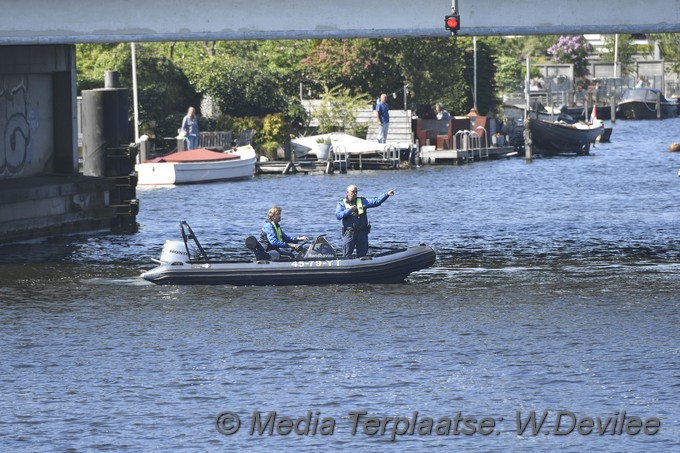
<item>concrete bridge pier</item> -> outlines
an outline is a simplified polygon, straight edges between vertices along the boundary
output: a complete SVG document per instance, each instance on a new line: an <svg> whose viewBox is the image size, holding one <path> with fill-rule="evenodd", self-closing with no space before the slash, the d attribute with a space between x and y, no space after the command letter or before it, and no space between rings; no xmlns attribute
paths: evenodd
<svg viewBox="0 0 680 453"><path fill-rule="evenodd" d="M75 49L74 45L0 46L0 242L12 242L56 235L95 231L109 231L117 210L110 205L110 191L117 185L113 178L79 175L77 143Z"/></svg>

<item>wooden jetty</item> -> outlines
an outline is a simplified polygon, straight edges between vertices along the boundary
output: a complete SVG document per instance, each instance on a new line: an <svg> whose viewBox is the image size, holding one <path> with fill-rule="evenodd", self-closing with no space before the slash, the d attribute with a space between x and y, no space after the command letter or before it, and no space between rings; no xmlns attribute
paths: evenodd
<svg viewBox="0 0 680 453"><path fill-rule="evenodd" d="M387 142L382 150L357 146L352 142L332 139L330 161L311 159L297 159L256 162L256 174L331 174L338 171L343 173L349 170L391 170L416 166L420 164L461 164L484 160L490 160L514 156L518 154L513 146L506 144L507 137L496 132L499 128L495 119L476 115L463 117L453 117L448 120L422 119L414 119L410 117L410 111L404 111L405 115L394 115L404 121L395 121L395 129L391 124ZM364 121L368 126L367 139L377 140L377 129L375 124L370 124L373 112L369 110L364 115ZM414 144L414 135L418 137Z"/></svg>
<svg viewBox="0 0 680 453"><path fill-rule="evenodd" d="M331 162L311 161L296 162L286 161L272 161L256 162L255 174L278 174L282 175L303 174L316 174L333 173L334 169Z"/></svg>
<svg viewBox="0 0 680 453"><path fill-rule="evenodd" d="M256 174L277 174L284 175L307 174L332 174L336 172L342 173L346 173L350 166L349 161L345 156L339 156L332 160L308 160L290 161L272 160L256 162L255 171Z"/></svg>
<svg viewBox="0 0 680 453"><path fill-rule="evenodd" d="M503 134L496 136L496 125L494 119L485 117L476 116L472 117L454 117L448 120L416 119L416 132L420 144L419 159L422 164L452 164L456 165L478 161L509 157L517 155L514 147L506 144L506 138Z"/></svg>
<svg viewBox="0 0 680 453"><path fill-rule="evenodd" d="M420 160L422 164L441 165L459 165L476 161L497 159L515 156L518 154L515 150L513 146L501 146L465 149L454 149L448 150L438 149L433 145L421 147L420 154Z"/></svg>

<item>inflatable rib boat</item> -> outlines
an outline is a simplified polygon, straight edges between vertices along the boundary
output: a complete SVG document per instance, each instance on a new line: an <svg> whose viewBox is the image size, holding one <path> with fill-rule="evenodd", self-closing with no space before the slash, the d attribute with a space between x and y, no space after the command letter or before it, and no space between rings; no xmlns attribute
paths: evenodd
<svg viewBox="0 0 680 453"><path fill-rule="evenodd" d="M392 250L378 255L355 258L339 257L331 244L327 242L324 236L317 237L309 248L293 259L277 261L255 258L251 261L222 261L209 259L187 222L180 223L183 241L166 241L158 266L142 274L142 278L157 284L189 285L194 284L235 285L295 285L369 283L400 283L413 272L430 267L435 263L436 255L431 247L424 245ZM251 236L246 241L248 248L255 249L257 241Z"/></svg>

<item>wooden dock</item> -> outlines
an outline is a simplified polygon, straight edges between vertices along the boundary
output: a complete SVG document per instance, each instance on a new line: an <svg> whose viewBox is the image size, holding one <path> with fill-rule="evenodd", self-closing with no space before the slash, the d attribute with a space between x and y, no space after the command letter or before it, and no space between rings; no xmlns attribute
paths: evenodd
<svg viewBox="0 0 680 453"><path fill-rule="evenodd" d="M298 174L331 174L337 172L346 173L348 167L347 163L327 161L320 161L311 160L307 161L300 161L296 162L286 161L272 161L256 162L255 173L259 175L264 174L293 175Z"/></svg>
<svg viewBox="0 0 680 453"><path fill-rule="evenodd" d="M412 167L410 160L401 160L394 158L389 159L382 156L367 156L357 155L349 156L347 160L337 161L317 161L313 160L292 162L275 160L256 163L256 174L261 175L270 174L274 175L321 174L345 173L349 170L394 170ZM512 157L518 154L513 146L494 146L486 148L476 148L465 150L446 150L438 149L434 146L422 146L414 163L426 165L460 165L477 161L490 160Z"/></svg>
<svg viewBox="0 0 680 453"><path fill-rule="evenodd" d="M477 161L497 159L502 158L516 156L517 154L513 146L494 146L486 148L458 149L449 150L437 149L432 145L430 146L422 146L420 152L420 161L422 164L441 165L458 165Z"/></svg>

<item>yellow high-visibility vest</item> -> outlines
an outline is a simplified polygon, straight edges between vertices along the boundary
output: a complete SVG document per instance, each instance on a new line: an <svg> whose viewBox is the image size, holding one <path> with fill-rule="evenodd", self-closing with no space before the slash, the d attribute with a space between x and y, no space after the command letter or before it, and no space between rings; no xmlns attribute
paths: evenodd
<svg viewBox="0 0 680 453"><path fill-rule="evenodd" d="M271 222L273 228L274 228L277 239L281 242L284 242L282 237L282 233L280 228L279 225L274 222Z"/></svg>
<svg viewBox="0 0 680 453"><path fill-rule="evenodd" d="M364 214L364 209L363 204L361 198L357 197L356 201L357 213L360 215ZM348 199L343 199L344 205L345 205L345 209L349 209L351 208L351 204L346 200Z"/></svg>

